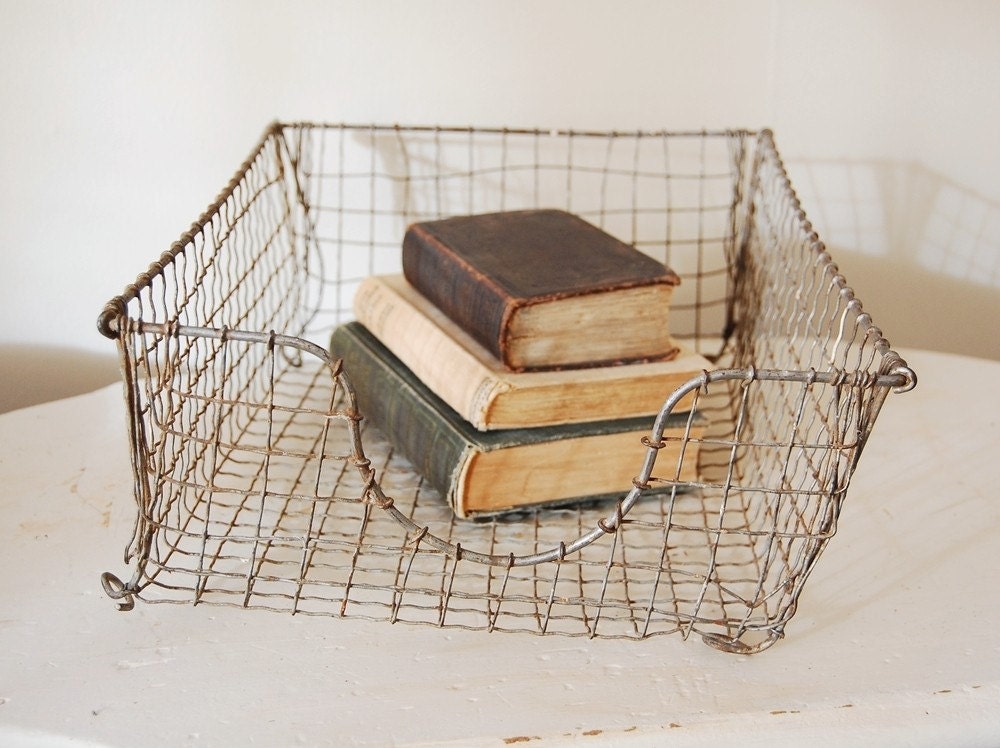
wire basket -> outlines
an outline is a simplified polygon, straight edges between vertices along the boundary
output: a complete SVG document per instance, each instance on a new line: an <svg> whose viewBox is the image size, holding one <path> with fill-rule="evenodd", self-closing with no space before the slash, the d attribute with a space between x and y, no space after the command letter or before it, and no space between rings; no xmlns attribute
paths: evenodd
<svg viewBox="0 0 1000 748"><path fill-rule="evenodd" d="M834 532L853 471L886 395L914 387L916 377L874 326L813 231L791 187L769 132L599 132L275 123L205 215L101 313L98 328L119 344L137 508L134 534L126 549L129 581L106 572L103 587L126 610L135 600L220 605L495 631L639 639L665 633L698 634L718 649L741 653L759 652L780 638L815 562ZM683 277L670 313L671 329L718 366L664 396L664 406L630 459L636 476L615 501L536 509L480 521L458 520L440 496L357 410L349 375L325 348L334 327L349 320L355 287L368 274L399 272L401 238L407 224L449 215L556 206L580 215L670 266ZM682 465L656 463L664 419L684 397L710 425L698 444L698 482L677 481Z"/></svg>

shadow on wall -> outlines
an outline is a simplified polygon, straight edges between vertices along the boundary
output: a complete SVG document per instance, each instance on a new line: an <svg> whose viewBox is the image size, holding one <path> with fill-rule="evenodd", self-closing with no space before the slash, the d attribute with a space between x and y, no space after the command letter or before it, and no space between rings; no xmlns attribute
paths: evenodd
<svg viewBox="0 0 1000 748"><path fill-rule="evenodd" d="M894 346L924 348L1000 360L1000 205L918 164L886 161L788 161L788 170L807 214L865 308Z"/></svg>
<svg viewBox="0 0 1000 748"><path fill-rule="evenodd" d="M0 350L0 413L49 401L86 393L121 379L117 357L72 349L24 344L2 344Z"/></svg>

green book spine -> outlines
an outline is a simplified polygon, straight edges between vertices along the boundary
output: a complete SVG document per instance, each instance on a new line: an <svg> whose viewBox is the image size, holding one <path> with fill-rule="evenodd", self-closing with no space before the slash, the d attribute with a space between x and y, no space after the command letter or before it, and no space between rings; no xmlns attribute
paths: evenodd
<svg viewBox="0 0 1000 748"><path fill-rule="evenodd" d="M360 412L383 432L430 484L442 492L454 507L454 473L461 468L472 446L443 412L448 408L442 403L437 407L430 407L426 390L400 361L386 349L359 323L353 322L336 329L331 340L331 354L343 360L343 369L355 391Z"/></svg>

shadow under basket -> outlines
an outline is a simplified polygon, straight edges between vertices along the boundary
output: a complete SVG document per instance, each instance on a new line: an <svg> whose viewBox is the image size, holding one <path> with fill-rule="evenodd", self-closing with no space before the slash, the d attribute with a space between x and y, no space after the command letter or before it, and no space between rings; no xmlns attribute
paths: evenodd
<svg viewBox="0 0 1000 748"><path fill-rule="evenodd" d="M127 581L109 572L101 581L122 610L140 601L232 606L489 631L639 639L676 632L733 653L759 652L781 638L812 568L833 535L852 475L886 396L915 386L915 374L891 348L838 272L795 197L769 131L599 133L566 131L275 123L223 191L191 229L103 310L98 328L119 344L137 508L135 531L126 549ZM334 328L352 319L352 295L365 275L399 272L403 231L411 223L452 215L555 206L575 213L672 267L683 278L670 311L671 330L717 366L664 396L663 409L629 455L635 477L615 499L535 510L475 521L457 519L443 499L357 410L348 372L325 349ZM657 460L666 418L680 400L708 424L705 434L683 436L678 458Z"/></svg>

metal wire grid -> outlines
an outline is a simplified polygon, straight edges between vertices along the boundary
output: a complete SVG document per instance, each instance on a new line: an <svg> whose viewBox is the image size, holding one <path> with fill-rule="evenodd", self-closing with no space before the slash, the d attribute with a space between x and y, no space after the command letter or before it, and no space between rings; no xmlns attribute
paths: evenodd
<svg viewBox="0 0 1000 748"><path fill-rule="evenodd" d="M815 560L831 536L855 463L889 387L910 387L915 378L873 327L805 221L767 133L563 133L297 125L273 127L218 200L176 245L105 309L99 326L118 341L123 358L138 512L136 530L125 559L136 567L128 583L105 574L105 588L127 608L134 599L217 604L489 630L639 638L662 633L700 634L725 651L759 651L781 636ZM400 238L407 222L445 215L545 205L568 208L637 245L682 272L685 292L671 312L671 326L705 352L721 352L719 366L666 399L661 420L689 389L712 426L700 441L700 482L676 482L681 466L657 464L659 419L635 453L636 479L618 502L549 509L478 522L458 521L436 493L354 409L349 381L321 347L334 326L349 318L352 290L365 274L397 270Z"/></svg>
<svg viewBox="0 0 1000 748"><path fill-rule="evenodd" d="M314 282L323 288L323 299L311 328L312 338L324 343L334 326L351 317L350 304L355 286L368 274L399 271L399 239L408 223L450 215L555 206L576 213L673 267L685 280L671 305L672 328L709 353L717 353L725 325L735 247L735 221L745 211L742 178L752 140L750 133L599 133L391 127L331 128L305 125L292 128L297 171L313 221L311 240L317 246Z"/></svg>

